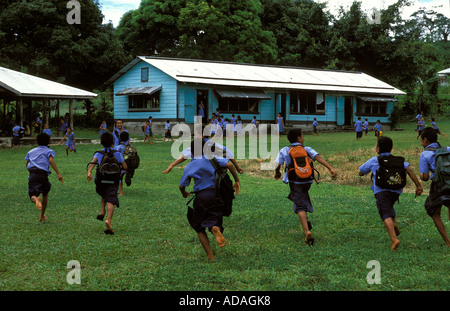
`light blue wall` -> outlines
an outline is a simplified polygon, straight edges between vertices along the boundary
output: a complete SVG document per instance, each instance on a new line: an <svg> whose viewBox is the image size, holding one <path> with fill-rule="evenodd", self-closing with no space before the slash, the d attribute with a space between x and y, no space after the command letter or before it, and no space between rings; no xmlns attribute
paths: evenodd
<svg viewBox="0 0 450 311"><path fill-rule="evenodd" d="M151 115L155 119L167 119L176 118L177 88L177 84L176 80L154 67L144 62L141 62L136 65L128 72L117 80L114 82L114 94L126 88L158 86L162 85L162 89L160 95L160 106L161 108L159 112L128 112L128 96L114 96L114 115L115 119L146 119ZM141 68L145 67L149 67L149 82L141 82Z"/></svg>

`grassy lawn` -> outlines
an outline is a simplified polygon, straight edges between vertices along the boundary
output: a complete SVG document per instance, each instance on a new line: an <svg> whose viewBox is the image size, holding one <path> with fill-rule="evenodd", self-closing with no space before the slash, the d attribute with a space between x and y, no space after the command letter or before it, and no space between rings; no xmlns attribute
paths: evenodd
<svg viewBox="0 0 450 311"><path fill-rule="evenodd" d="M449 251L423 207L427 194L414 198L411 181L396 207L401 244L397 253L390 250L390 240L378 214L374 197L370 189L370 177L357 177L357 167L374 155L375 138L372 133L357 142L354 134L350 133L324 133L319 136L306 136L305 144L314 148L337 169L339 180L332 182L326 168L319 166L322 183L311 186L310 195L315 211L310 217L316 242L313 247L303 246L303 234L297 217L292 211L292 203L287 198L288 186L272 178L272 172L259 171L257 161L241 161L245 172L241 177L242 190L235 201L233 215L224 219L226 247L220 248L211 240L216 259L209 262L186 218L186 204L177 187L186 161L167 175L160 174L173 160L170 155L171 143L160 140L154 145L135 143L142 161L130 188L126 187L113 217L114 236L105 236L103 223L95 219L100 209L100 198L95 192L95 186L86 181L86 166L99 145L77 144L77 154L71 153L66 158L64 145L51 147L56 153L56 162L64 178L63 187L53 172L50 176L52 186L47 213L49 220L44 224L38 223L39 213L27 196L27 173L24 158L30 147L14 150L0 150L0 157L5 164L2 173L0 220L0 291L32 290L52 290L83 291L89 290L200 291L390 291L394 290L439 291L450 289ZM394 153L404 156L418 175L419 155L422 149L414 131L415 124L403 124L403 131L384 132L394 140ZM81 265L81 284L67 284L67 262L77 260ZM366 264L372 260L379 261L381 268L381 284L368 284L366 277L371 270ZM74 130L78 137L98 137L98 131ZM450 135L450 121L438 121L441 131ZM443 218L450 232L447 210L443 208ZM440 136L438 141L449 146L450 139ZM286 137L282 136L281 146L288 145ZM429 183L423 183L426 190Z"/></svg>

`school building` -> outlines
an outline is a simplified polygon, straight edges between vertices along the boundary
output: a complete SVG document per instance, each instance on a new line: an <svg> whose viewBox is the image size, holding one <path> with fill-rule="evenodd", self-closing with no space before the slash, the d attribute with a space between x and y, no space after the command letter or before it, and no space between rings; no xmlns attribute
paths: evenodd
<svg viewBox="0 0 450 311"><path fill-rule="evenodd" d="M232 115L240 115L245 126L255 116L260 123L274 124L279 113L283 115L287 127L296 126L309 129L315 117L320 124L320 129L335 129L353 125L357 118L367 119L372 126L379 119L387 129L390 124L389 117L396 101L395 96L406 93L384 82L361 72L344 71L278 66L246 64L213 61L140 56L136 58L106 82L107 85L114 84L114 119L122 119L126 124L127 129L136 130L152 115L155 134L162 133L162 127L168 119L173 124L182 122L192 125L200 104L204 105L208 121L217 108L224 117L230 119Z"/></svg>

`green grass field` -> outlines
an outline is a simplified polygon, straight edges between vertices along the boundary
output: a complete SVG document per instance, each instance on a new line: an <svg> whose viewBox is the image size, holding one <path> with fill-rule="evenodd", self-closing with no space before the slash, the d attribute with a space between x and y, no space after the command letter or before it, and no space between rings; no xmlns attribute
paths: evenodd
<svg viewBox="0 0 450 311"><path fill-rule="evenodd" d="M313 247L303 246L303 233L297 217L292 211L292 203L287 198L289 186L271 178L272 172L258 172L253 161L241 161L245 172L241 177L242 190L235 200L233 215L224 219L226 246L220 249L211 238L216 261L208 261L195 232L188 226L185 202L177 186L186 162L167 175L160 174L173 160L170 155L171 143L146 144L136 143L141 159L141 164L130 188L126 187L113 217L114 236L103 234L104 224L95 218L100 209L100 198L95 192L94 184L86 182L86 165L100 145L77 144L77 154L71 153L66 158L64 146L52 146L56 153L56 162L64 178L64 186L57 180L55 172L50 175L52 185L47 213L49 219L45 224L38 223L39 212L29 200L27 193L27 173L24 158L30 147L14 150L0 150L3 166L0 193L0 291L42 290L53 291L141 290L146 291L304 291L445 291L450 289L449 250L423 208L426 194L415 199L411 185L400 198L400 205L396 204L397 220L401 231L399 251L390 250L390 240L378 214L368 175L362 178L357 176L357 167L374 155L375 138L372 134L356 142L354 132L344 133L325 133L320 136L306 136L304 144L314 148L337 169L339 180L331 181L325 167L319 166L322 183L311 186L310 195L315 211L310 217L316 242ZM394 153L404 155L417 175L421 148L414 131L414 124L402 125L404 131L384 132L394 140ZM66 277L71 270L66 267L71 259L81 263L81 284L68 284ZM371 270L367 265L370 260L378 260L381 268L381 284L368 284L366 277ZM443 133L450 134L450 122L439 121ZM97 131L74 131L80 136L97 136ZM439 136L440 143L450 145L450 139ZM442 217L450 230L446 208ZM282 146L289 144L282 135ZM425 190L430 186L423 183Z"/></svg>

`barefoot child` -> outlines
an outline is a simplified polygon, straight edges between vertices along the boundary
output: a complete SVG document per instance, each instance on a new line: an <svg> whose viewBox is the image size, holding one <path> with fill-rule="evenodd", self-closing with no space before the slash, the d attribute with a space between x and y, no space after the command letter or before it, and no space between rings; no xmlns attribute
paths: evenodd
<svg viewBox="0 0 450 311"><path fill-rule="evenodd" d="M193 212L188 214L189 225L197 232L200 242L210 260L214 260L214 255L212 251L206 231L207 228L214 236L218 245L222 248L225 244L226 240L223 235L223 207L224 203L222 197L216 197L215 184L215 170L212 163L204 156L196 156L186 167L181 178L179 186L180 192L185 199L192 194L185 190L190 184L191 179L194 179L194 184L193 191L196 195L193 202ZM217 158L218 164L222 167L227 167L232 174L235 182L234 186L236 195L240 192L239 179L233 165L227 159L221 158ZM195 143L193 141L190 148L194 150ZM192 153L197 155L197 151Z"/></svg>
<svg viewBox="0 0 450 311"><path fill-rule="evenodd" d="M27 170L29 171L28 193L31 200L40 211L40 216L39 221L44 222L49 218L45 214L48 202L48 195L51 188L51 184L48 179L48 175L52 174L49 168L51 166L56 173L60 182L64 185L63 178L58 169L54 160L55 152L47 146L50 142L50 138L46 133L42 133L37 136L37 140L39 147L37 147L28 152L25 158ZM40 196L42 193L42 201Z"/></svg>
<svg viewBox="0 0 450 311"><path fill-rule="evenodd" d="M127 170L126 164L123 158L119 152L113 149L114 145L114 139L112 134L108 132L101 135L101 143L104 149L95 153L88 169L87 179L89 183L94 179L96 187L96 191L101 197L101 210L97 218L98 220L103 221L105 215L107 212L107 220L105 221L106 229L103 233L113 235L114 231L111 224L115 206L119 207L119 201L117 195L121 169ZM102 165L102 161L104 157L111 158L110 167L114 164L118 165L117 170L114 174L109 174L110 178L102 177L101 171L98 168L94 178L91 175L93 169L95 165ZM114 162L113 156L116 160Z"/></svg>
<svg viewBox="0 0 450 311"><path fill-rule="evenodd" d="M436 132L437 134L442 135L446 138L447 138L447 135L443 133L442 134L439 128L436 123L434 118L431 118L431 125Z"/></svg>
<svg viewBox="0 0 450 311"><path fill-rule="evenodd" d="M440 153L439 158L444 159L448 159L449 158L450 147L441 147L437 140L437 132L429 126L422 131L420 142L424 149L420 156L420 179L424 181L432 180L430 187L430 193L425 203L425 208L428 215L432 218L435 225L448 247L450 247L450 240L443 222L441 218L441 210L443 205L450 208L450 195L448 171L444 172L445 168L440 166L441 161L438 163L436 154ZM450 216L450 209L449 211L449 218ZM443 163L448 162L447 160Z"/></svg>
<svg viewBox="0 0 450 311"><path fill-rule="evenodd" d="M392 243L391 249L396 251L400 243L398 236L400 233L396 221L396 214L394 208L395 201L398 201L400 195L406 182L406 172L416 185L416 196L421 194L423 191L419 181L410 168L409 163L405 162L403 158L391 156L391 152L393 143L389 137L382 136L377 139L376 151L379 155L372 158L359 167L359 175L363 176L372 171L374 184L371 188L374 194L379 214L384 223ZM400 173L394 176L401 176L396 179L388 178L385 179L381 172L385 169L379 171L380 163L393 163L395 157L396 166L399 172L403 170L404 174ZM391 166L390 170L395 170ZM393 179L396 182L392 183Z"/></svg>
<svg viewBox="0 0 450 311"><path fill-rule="evenodd" d="M75 152L76 154L76 143L74 133L70 127L67 127L66 132L64 135L64 136L61 141L57 144L59 146L67 137L66 148L66 155L68 158L69 150Z"/></svg>
<svg viewBox="0 0 450 311"><path fill-rule="evenodd" d="M170 120L167 120L165 127L165 134L163 140L164 143L166 138L173 140L171 141L174 141L171 135L171 127Z"/></svg>
<svg viewBox="0 0 450 311"><path fill-rule="evenodd" d="M313 209L308 192L313 181L312 169L311 165L312 161L317 161L326 167L331 173L333 179L337 179L337 174L332 166L325 161L315 150L309 147L304 147L304 138L301 128L289 130L287 137L291 145L280 150L276 160L277 166L275 170L275 179L279 179L281 176L280 167L285 164L288 169L285 173L282 180L284 183L289 184L290 190L288 198L289 200L293 201L293 210L298 216L304 232L305 237L304 241L306 245L313 245L314 239L310 231L312 226L308 220L307 212L312 213ZM310 174L308 177L300 178L296 173L297 167L293 166L298 160L303 160L306 166L308 162L308 170ZM303 158L297 158L294 162L291 157L292 151L297 151L298 149L303 153Z"/></svg>

